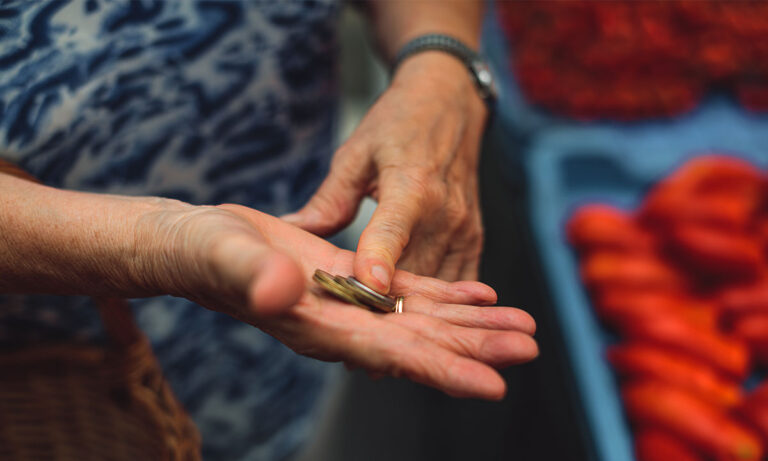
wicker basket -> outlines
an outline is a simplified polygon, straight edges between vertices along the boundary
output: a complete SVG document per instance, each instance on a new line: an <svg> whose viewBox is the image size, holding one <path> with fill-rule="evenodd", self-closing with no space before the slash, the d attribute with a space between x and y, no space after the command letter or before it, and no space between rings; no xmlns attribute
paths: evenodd
<svg viewBox="0 0 768 461"><path fill-rule="evenodd" d="M97 299L99 310L110 341L108 347L66 345L32 348L0 353L0 461L137 461L200 461L200 437L192 421L176 399L164 377L147 339L136 326L130 308L124 299ZM12 165L0 161L0 172L32 179Z"/></svg>

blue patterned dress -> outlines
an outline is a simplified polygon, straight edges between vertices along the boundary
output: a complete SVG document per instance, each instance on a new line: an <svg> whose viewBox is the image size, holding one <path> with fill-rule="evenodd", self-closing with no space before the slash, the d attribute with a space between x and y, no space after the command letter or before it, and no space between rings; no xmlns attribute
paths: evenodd
<svg viewBox="0 0 768 461"><path fill-rule="evenodd" d="M97 192L171 197L197 204L235 202L275 214L294 210L307 200L325 174L332 150L336 102L335 67L337 6L333 0L277 1L94 0L56 1L0 1L0 157L22 166L50 186ZM177 298L154 298L134 301L138 322L148 335L172 385L202 432L206 460L280 460L294 452L309 433L312 414L328 370L323 364L298 356L256 329ZM81 297L7 296L0 298L0 347L56 341L98 341L104 338L91 301Z"/></svg>

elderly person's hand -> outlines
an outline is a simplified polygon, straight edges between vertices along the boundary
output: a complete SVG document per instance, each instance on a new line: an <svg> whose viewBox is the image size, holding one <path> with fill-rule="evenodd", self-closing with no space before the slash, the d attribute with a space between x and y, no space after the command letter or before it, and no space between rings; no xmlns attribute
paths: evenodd
<svg viewBox="0 0 768 461"><path fill-rule="evenodd" d="M0 284L0 293L37 293L134 297L169 294L186 298L259 327L298 352L324 360L342 361L377 374L401 375L438 388L453 395L496 399L504 394L504 382L492 368L531 360L539 353L532 337L536 325L528 314L513 308L478 307L496 302L496 292L479 282L450 283L399 271L394 274L392 293L406 296L404 314L375 314L313 292L307 281L317 267L335 274L350 274L354 255L279 219L238 205L196 206L166 199L81 193L45 187L0 173Z"/></svg>
<svg viewBox="0 0 768 461"><path fill-rule="evenodd" d="M378 200L378 207L360 239L354 262L354 273L357 278L378 291L387 293L396 266L423 275L435 276L449 281L476 279L482 242L482 227L478 201L477 174L478 151L487 111L468 72L456 58L440 52L424 52L406 59L399 68L391 84L365 117L354 133L336 153L328 176L315 195L298 213L283 218L317 235L333 234L351 222L363 197L369 195Z"/></svg>
<svg viewBox="0 0 768 461"><path fill-rule="evenodd" d="M271 216L235 204L162 212L143 220L140 234L150 238L163 237L175 250L163 259L179 270L149 270L160 278L155 283L178 295L192 299L209 308L227 313L266 331L299 353L323 360L344 362L351 367L361 367L376 375L402 376L435 387L455 396L497 399L504 395L505 383L492 367L502 367L531 360L538 354L537 345L531 336L536 328L533 319L523 311L511 308L476 306L495 303L496 294L489 286L476 282L446 282L397 271L393 278L392 293L406 296L404 314L378 314L342 303L311 288L306 282L317 268L336 274L348 274L352 272L353 254Z"/></svg>

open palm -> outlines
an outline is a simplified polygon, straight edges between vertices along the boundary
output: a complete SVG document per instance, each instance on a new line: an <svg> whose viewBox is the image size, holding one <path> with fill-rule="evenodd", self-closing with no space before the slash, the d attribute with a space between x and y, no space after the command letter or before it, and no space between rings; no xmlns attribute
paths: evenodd
<svg viewBox="0 0 768 461"><path fill-rule="evenodd" d="M353 273L354 253L340 249L326 241L281 220L248 208L235 205L223 205L218 207L208 207L184 221L182 236L186 242L207 241L204 264L196 264L205 276L190 278L183 295L207 307L228 313L269 333L298 353L326 361L342 361L352 367L362 367L372 374L400 376L440 389L453 396L499 399L505 394L505 383L495 369L531 360L539 353L532 337L536 327L533 319L522 310L505 307L483 307L496 302L496 294L489 286L476 282L447 282L396 270L390 294L405 296L404 314L383 314L370 312L326 296L310 282L312 273L318 268L334 274L348 275Z"/></svg>

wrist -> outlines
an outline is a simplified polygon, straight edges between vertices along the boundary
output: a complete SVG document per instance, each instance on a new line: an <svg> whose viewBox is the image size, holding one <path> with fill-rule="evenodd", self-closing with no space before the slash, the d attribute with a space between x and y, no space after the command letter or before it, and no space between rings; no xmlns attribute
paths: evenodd
<svg viewBox="0 0 768 461"><path fill-rule="evenodd" d="M452 102L468 113L482 125L488 116L488 107L478 92L474 79L464 64L454 56L438 50L429 50L410 56L399 65L392 79L391 87L405 89L420 97L425 97L432 101L439 101L443 100Z"/></svg>
<svg viewBox="0 0 768 461"><path fill-rule="evenodd" d="M167 286L161 282L162 264L157 263L170 253L162 248L163 240L152 235L146 223L159 213L188 206L173 200L144 197L132 197L67 191L44 186L0 173L0 274L0 293L43 293L47 294L136 297L165 293Z"/></svg>
<svg viewBox="0 0 768 461"><path fill-rule="evenodd" d="M185 242L184 235L180 235L183 224L197 207L175 200L151 197L153 198L142 198L140 202L135 204L135 217L132 228L130 259L127 263L130 277L139 296L170 295L175 296L186 296L189 291L187 285L195 283L187 269L189 265L187 260L196 258L188 256L190 249Z"/></svg>

